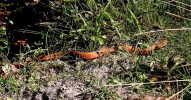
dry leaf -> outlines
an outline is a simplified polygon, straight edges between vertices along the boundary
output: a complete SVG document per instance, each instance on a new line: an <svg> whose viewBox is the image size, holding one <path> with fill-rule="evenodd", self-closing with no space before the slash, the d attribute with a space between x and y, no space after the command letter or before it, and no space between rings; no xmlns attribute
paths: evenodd
<svg viewBox="0 0 191 100"><path fill-rule="evenodd" d="M17 74L20 70L15 67L14 65L10 64L4 64L6 65L2 66L2 70L4 74L4 78L8 77L8 76L11 72L15 74Z"/></svg>
<svg viewBox="0 0 191 100"><path fill-rule="evenodd" d="M134 92L133 92L128 100L135 100L140 99L138 95Z"/></svg>
<svg viewBox="0 0 191 100"><path fill-rule="evenodd" d="M157 99L152 96L147 95L143 95L141 99L142 100L155 100Z"/></svg>
<svg viewBox="0 0 191 100"><path fill-rule="evenodd" d="M159 97L155 100L167 100L167 98L165 97Z"/></svg>
<svg viewBox="0 0 191 100"><path fill-rule="evenodd" d="M18 45L22 45L26 44L26 40L18 40L15 42L13 42L13 45L18 46Z"/></svg>

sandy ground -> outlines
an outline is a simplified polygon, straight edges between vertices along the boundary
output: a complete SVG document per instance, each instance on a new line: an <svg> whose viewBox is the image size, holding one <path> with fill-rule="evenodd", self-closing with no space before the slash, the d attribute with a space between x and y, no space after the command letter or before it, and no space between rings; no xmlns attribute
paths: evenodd
<svg viewBox="0 0 191 100"><path fill-rule="evenodd" d="M34 64L33 66L38 69L38 71L35 75L35 81L26 83L21 85L21 86L16 93L10 92L12 93L8 92L2 93L4 94L0 99L4 99L6 100L9 98L13 98L19 100L90 100L99 95L98 91L102 91L103 85L109 84L109 77L112 76L122 73L123 70L130 71L134 68L130 67L131 61L122 57L116 58L115 54L114 56L111 56L97 59L90 61L83 61L81 60L77 61L73 64L68 64L68 62L59 60L53 61L47 61ZM122 99L127 99L133 91L133 90L127 87L123 86L120 86L116 87L106 87L106 91L113 91ZM18 81L23 82L23 77L22 75L18 75ZM33 88L31 87L34 86Z"/></svg>

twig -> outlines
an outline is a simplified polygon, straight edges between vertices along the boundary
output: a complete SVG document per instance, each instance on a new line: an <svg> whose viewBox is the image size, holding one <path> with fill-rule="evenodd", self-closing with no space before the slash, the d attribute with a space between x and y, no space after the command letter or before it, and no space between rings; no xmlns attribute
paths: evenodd
<svg viewBox="0 0 191 100"><path fill-rule="evenodd" d="M191 7L191 5L186 4L182 2L175 0L172 1L186 6Z"/></svg>
<svg viewBox="0 0 191 100"><path fill-rule="evenodd" d="M172 99L177 95L181 93L186 90L190 85L191 87L191 82L190 84L180 91L166 99L167 100L171 100Z"/></svg>
<svg viewBox="0 0 191 100"><path fill-rule="evenodd" d="M40 32L31 30L24 29L20 29L18 30L13 30L13 31L26 33L31 34L40 34Z"/></svg>
<svg viewBox="0 0 191 100"><path fill-rule="evenodd" d="M181 18L186 20L191 21L191 19L183 17L179 15L165 11L165 13L176 17Z"/></svg>
<svg viewBox="0 0 191 100"><path fill-rule="evenodd" d="M142 35L143 34L154 33L158 32L171 31L176 31L187 30L191 30L191 28L182 28L178 29L169 29L159 30L146 32L139 33L134 35L135 36Z"/></svg>
<svg viewBox="0 0 191 100"><path fill-rule="evenodd" d="M85 20L79 12L78 14L84 23L85 26L87 26L87 24Z"/></svg>
<svg viewBox="0 0 191 100"><path fill-rule="evenodd" d="M168 4L172 6L176 6L175 7L183 9L187 11L191 12L191 10L187 9L183 7L172 4L168 2L162 1L160 2L167 4Z"/></svg>
<svg viewBox="0 0 191 100"><path fill-rule="evenodd" d="M108 87L111 86L128 86L141 85L154 84L165 83L169 82L167 83L178 82L191 82L191 80L173 80L169 81L163 81L153 82L139 83L135 83L125 84L121 84L107 85L103 85Z"/></svg>

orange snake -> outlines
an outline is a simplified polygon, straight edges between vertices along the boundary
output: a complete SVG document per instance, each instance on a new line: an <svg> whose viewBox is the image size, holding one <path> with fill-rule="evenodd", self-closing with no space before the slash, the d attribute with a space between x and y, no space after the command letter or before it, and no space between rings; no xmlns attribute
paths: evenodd
<svg viewBox="0 0 191 100"><path fill-rule="evenodd" d="M72 53L78 56L83 59L93 59L104 56L105 55L115 51L119 49L119 48L123 48L121 49L131 52L135 52L133 51L137 50L139 55L140 53L141 55L146 54L153 50L162 48L164 46L169 42L166 40L161 40L156 43L147 48L143 49L137 48L134 47L136 46L131 46L123 44L122 43L119 47L115 46L108 47L104 47L96 51L86 52L84 52L76 50L67 50L67 52ZM34 59L38 60L37 59L45 60L49 60L51 59L60 57L60 56L64 54L61 52L57 52L49 55L42 55L38 56Z"/></svg>

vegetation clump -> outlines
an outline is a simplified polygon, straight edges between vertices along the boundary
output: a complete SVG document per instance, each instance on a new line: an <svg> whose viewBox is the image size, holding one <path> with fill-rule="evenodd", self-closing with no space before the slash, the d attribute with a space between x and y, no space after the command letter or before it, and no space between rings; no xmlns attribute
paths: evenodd
<svg viewBox="0 0 191 100"><path fill-rule="evenodd" d="M74 99L78 100L91 99L115 99L120 100L124 99L131 100L137 99L150 100L176 100L180 99L191 100L190 76L191 69L191 30L190 26L191 17L190 2L186 0L161 1L157 0L102 0L44 0L32 2L19 2L8 0L0 1L0 81L0 99Z"/></svg>

